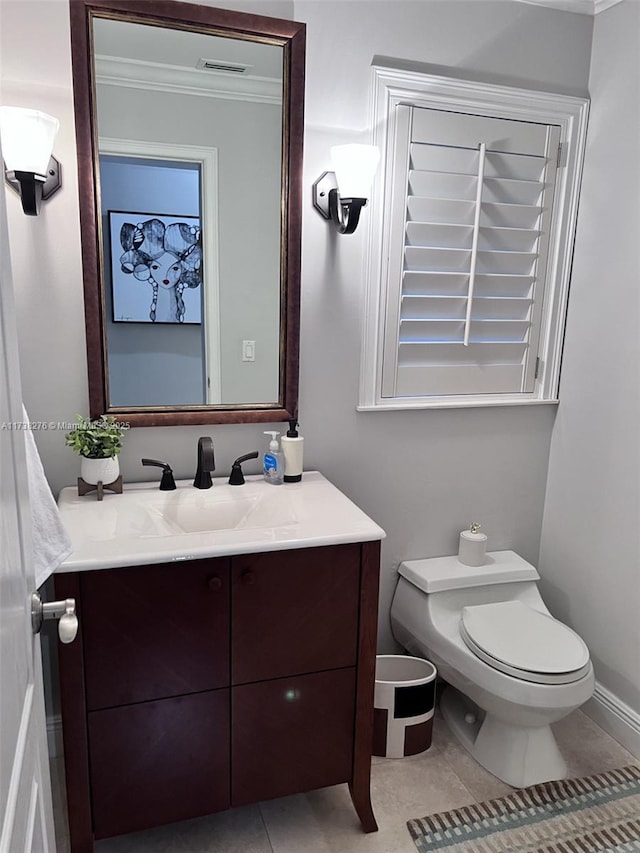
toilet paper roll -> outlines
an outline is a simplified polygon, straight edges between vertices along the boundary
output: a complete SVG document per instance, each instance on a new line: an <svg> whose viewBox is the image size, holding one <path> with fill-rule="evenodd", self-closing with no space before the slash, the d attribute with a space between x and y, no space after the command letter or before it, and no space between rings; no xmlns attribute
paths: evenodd
<svg viewBox="0 0 640 853"><path fill-rule="evenodd" d="M465 565L474 567L483 565L485 561L487 536L485 534L478 532L479 525L472 525L472 529L461 531L459 541L459 552L458 557L459 561Z"/></svg>

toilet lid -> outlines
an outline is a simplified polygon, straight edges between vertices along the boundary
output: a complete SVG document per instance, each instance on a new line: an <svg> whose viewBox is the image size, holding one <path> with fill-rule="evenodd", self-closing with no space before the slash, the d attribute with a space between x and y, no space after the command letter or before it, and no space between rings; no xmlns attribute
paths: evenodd
<svg viewBox="0 0 640 853"><path fill-rule="evenodd" d="M578 680L588 673L590 667L589 652L581 638L567 626L550 616L539 612L519 600L463 607L460 628L462 637L469 648L479 657L493 667L523 680L541 683L566 683Z"/></svg>

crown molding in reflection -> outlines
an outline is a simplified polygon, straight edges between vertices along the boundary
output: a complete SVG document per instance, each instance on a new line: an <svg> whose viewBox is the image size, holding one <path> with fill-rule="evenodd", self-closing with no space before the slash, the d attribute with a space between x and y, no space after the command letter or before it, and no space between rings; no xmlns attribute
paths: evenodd
<svg viewBox="0 0 640 853"><path fill-rule="evenodd" d="M595 15L622 1L623 0L516 0L516 2L522 2L575 13L580 14Z"/></svg>
<svg viewBox="0 0 640 853"><path fill-rule="evenodd" d="M100 84L167 92L183 95L189 95L274 104L278 105L282 103L282 84L278 79L253 76L243 77L207 70L195 69L103 55L95 56L96 82Z"/></svg>

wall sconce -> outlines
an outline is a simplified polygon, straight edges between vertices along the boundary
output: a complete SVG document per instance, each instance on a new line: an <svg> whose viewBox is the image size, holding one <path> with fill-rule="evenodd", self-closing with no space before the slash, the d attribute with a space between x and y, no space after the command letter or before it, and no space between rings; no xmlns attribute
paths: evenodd
<svg viewBox="0 0 640 853"><path fill-rule="evenodd" d="M356 144L348 144L332 147L331 154L334 172L324 172L313 186L313 204L323 217L332 221L340 234L352 234L358 225L361 209L366 205L373 179L380 157L380 152L376 146Z"/></svg>
<svg viewBox="0 0 640 853"><path fill-rule="evenodd" d="M0 131L5 167L5 177L8 184L20 195L24 213L33 216L39 213L41 200L50 198L61 186L61 165L51 154L55 137L59 127L59 121L55 118L39 111L23 108L3 106L0 110Z"/></svg>

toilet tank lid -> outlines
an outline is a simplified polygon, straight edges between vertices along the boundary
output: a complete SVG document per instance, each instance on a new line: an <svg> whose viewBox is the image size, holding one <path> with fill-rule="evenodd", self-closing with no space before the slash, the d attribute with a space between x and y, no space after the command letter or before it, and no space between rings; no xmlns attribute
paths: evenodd
<svg viewBox="0 0 640 853"><path fill-rule="evenodd" d="M402 562L398 569L399 574L420 589L428 593L432 593L474 586L481 586L499 583L518 582L529 580L538 580L540 576L535 568L512 550L487 552L485 565L477 567L470 567L463 564L454 556L421 559Z"/></svg>

